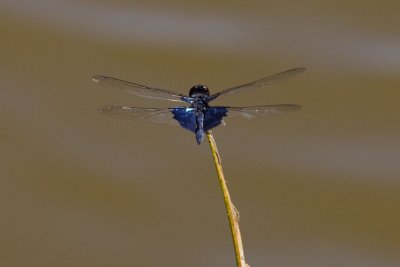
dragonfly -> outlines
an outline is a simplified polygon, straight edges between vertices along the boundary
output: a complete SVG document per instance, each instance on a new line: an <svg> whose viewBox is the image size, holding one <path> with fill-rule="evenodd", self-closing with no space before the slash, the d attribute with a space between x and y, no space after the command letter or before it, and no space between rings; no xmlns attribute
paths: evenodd
<svg viewBox="0 0 400 267"><path fill-rule="evenodd" d="M305 68L301 67L292 69L262 78L255 81L236 86L223 90L211 95L209 89L204 85L196 85L191 88L188 95L177 92L147 86L110 77L98 75L93 76L93 81L113 90L135 96L186 103L186 106L176 106L168 108L154 108L104 105L98 109L100 113L114 117L136 121L142 121L179 126L194 133L196 138L196 142L200 145L206 132L221 124L224 124L224 117L230 117L241 116L248 119L268 115L286 113L300 109L300 106L296 104L283 104L239 107L221 106L209 106L211 102L222 97L260 88L268 87L277 82L288 79L305 71Z"/></svg>

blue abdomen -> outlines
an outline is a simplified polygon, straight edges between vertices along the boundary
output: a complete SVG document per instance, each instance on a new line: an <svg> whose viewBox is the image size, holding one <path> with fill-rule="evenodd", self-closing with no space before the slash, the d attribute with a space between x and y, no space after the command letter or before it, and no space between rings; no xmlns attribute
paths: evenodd
<svg viewBox="0 0 400 267"><path fill-rule="evenodd" d="M173 114L173 118L179 122L179 123L182 127L195 133L197 128L195 113L195 112L194 108L186 107L175 107L170 109Z"/></svg>
<svg viewBox="0 0 400 267"><path fill-rule="evenodd" d="M221 124L223 117L227 116L227 108L225 107L208 107L205 112L204 121L203 125L204 131L207 131Z"/></svg>
<svg viewBox="0 0 400 267"><path fill-rule="evenodd" d="M196 130L201 127L197 127L196 118L196 112L194 108L186 107L175 107L170 109L173 114L173 118L178 121L181 126L186 129L196 133ZM227 107L207 107L204 113L203 127L202 127L205 132L221 124L223 117L225 117L227 112Z"/></svg>

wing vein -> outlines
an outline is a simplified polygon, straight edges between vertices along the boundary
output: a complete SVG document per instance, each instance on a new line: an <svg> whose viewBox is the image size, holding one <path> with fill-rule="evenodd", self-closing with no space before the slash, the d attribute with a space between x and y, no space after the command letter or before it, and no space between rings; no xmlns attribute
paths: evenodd
<svg viewBox="0 0 400 267"><path fill-rule="evenodd" d="M115 91L137 96L155 99L161 99L165 100L183 102L184 95L180 93L151 87L114 78L100 75L95 75L97 76L93 76L93 80L103 86L111 89Z"/></svg>
<svg viewBox="0 0 400 267"><path fill-rule="evenodd" d="M220 96L234 94L253 89L267 87L275 83L288 79L305 71L307 69L300 67L302 68L296 68L279 73L260 79L252 82L240 85L223 90L213 95L211 98L214 99Z"/></svg>

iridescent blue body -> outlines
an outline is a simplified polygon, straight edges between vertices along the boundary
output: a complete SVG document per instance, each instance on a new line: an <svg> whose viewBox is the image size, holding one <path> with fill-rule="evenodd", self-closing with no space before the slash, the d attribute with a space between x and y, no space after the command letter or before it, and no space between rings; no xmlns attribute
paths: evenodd
<svg viewBox="0 0 400 267"><path fill-rule="evenodd" d="M242 92L258 88L267 87L274 83L304 72L306 68L295 68L283 72L268 76L252 82L228 88L211 95L207 87L202 85L193 86L190 90L189 95L185 95L181 93L147 86L122 80L116 78L98 75L94 76L93 80L116 91L141 97L185 103L191 106L179 106L167 108L154 108L119 106L103 106L98 110L102 113L113 117L137 121L145 121L155 123L160 123L178 126L195 133L197 143L200 144L204 138L204 133L221 124L225 116L241 116L248 119L266 115L277 114L298 110L301 106L294 104L284 104L240 107L222 106L209 106L209 103L217 98Z"/></svg>
<svg viewBox="0 0 400 267"><path fill-rule="evenodd" d="M184 97L182 100L190 104L190 107L175 107L170 109L173 114L173 118L178 121L181 126L186 129L196 134L196 140L199 145L202 142L205 132L221 124L223 117L227 116L227 108L215 106L211 107L207 103L213 99L210 95L208 88L202 85L197 85L192 87L189 94L189 97Z"/></svg>

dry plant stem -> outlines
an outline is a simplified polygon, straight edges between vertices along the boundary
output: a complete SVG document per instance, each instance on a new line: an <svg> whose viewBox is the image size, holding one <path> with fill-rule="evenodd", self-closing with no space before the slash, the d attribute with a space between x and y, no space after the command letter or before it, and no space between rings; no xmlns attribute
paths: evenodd
<svg viewBox="0 0 400 267"><path fill-rule="evenodd" d="M225 204L229 221L232 236L236 258L237 266L240 267L250 267L246 264L245 260L241 235L239 227L239 215L231 200L224 176L221 161L220 156L218 152L216 144L211 131L207 131L207 137L209 142L213 157L219 179L220 184L222 191Z"/></svg>

